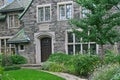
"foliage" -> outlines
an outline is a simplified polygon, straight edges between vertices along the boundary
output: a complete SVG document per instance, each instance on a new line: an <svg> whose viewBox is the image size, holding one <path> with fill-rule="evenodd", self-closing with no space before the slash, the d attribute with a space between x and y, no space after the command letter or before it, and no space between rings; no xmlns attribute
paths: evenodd
<svg viewBox="0 0 120 80"><path fill-rule="evenodd" d="M4 54L0 53L0 65L2 65L2 55Z"/></svg>
<svg viewBox="0 0 120 80"><path fill-rule="evenodd" d="M83 54L79 55L81 54L73 56L59 53L57 54L55 54L51 55L47 62L46 61L43 65L43 69L49 70L52 71L62 72L66 72L78 75L84 76L88 76L88 74L90 74L101 62L100 63L100 58L96 55L91 55ZM52 62L49 62L50 61Z"/></svg>
<svg viewBox="0 0 120 80"><path fill-rule="evenodd" d="M22 56L18 55L2 55L2 66L11 66L15 64L23 64L27 63L27 59Z"/></svg>
<svg viewBox="0 0 120 80"><path fill-rule="evenodd" d="M112 79L110 80L119 80L120 78L120 72L116 74L112 77Z"/></svg>
<svg viewBox="0 0 120 80"><path fill-rule="evenodd" d="M52 62L46 61L48 62L44 62L41 67L43 67L41 69L50 71L55 72L65 72L66 70L64 64L54 63L56 62Z"/></svg>
<svg viewBox="0 0 120 80"><path fill-rule="evenodd" d="M55 53L53 54L49 57L48 61L52 62L63 63L65 64L66 63L70 60L71 56L64 53Z"/></svg>
<svg viewBox="0 0 120 80"><path fill-rule="evenodd" d="M17 66L13 65L15 66L6 66L4 67L4 71L17 70L22 68L19 66Z"/></svg>
<svg viewBox="0 0 120 80"><path fill-rule="evenodd" d="M52 63L49 68L49 71L58 72L65 72L66 70L64 64Z"/></svg>
<svg viewBox="0 0 120 80"><path fill-rule="evenodd" d="M104 64L116 63L120 63L119 61L120 59L120 55L119 54L117 55L110 50L107 50L105 56L104 60Z"/></svg>
<svg viewBox="0 0 120 80"><path fill-rule="evenodd" d="M44 70L49 70L49 69L51 65L51 63L54 63L52 62L47 61L45 62L41 65L41 69Z"/></svg>
<svg viewBox="0 0 120 80"><path fill-rule="evenodd" d="M96 70L93 74L91 78L89 79L92 80L119 80L120 78L119 74L120 72L120 65L118 64L108 64L110 65L105 65L97 69Z"/></svg>
<svg viewBox="0 0 120 80"><path fill-rule="evenodd" d="M79 55L76 55L74 58L74 62L75 72L78 74L76 75L87 76L93 72L95 68L99 66L100 64L100 58L96 55L84 55L86 54L82 55L83 54Z"/></svg>
<svg viewBox="0 0 120 80"><path fill-rule="evenodd" d="M4 55L3 53L2 58L2 66L9 66L13 65L10 55Z"/></svg>
<svg viewBox="0 0 120 80"><path fill-rule="evenodd" d="M3 72L4 69L1 67L0 68L0 80L2 80Z"/></svg>
<svg viewBox="0 0 120 80"><path fill-rule="evenodd" d="M117 10L118 8L116 7L120 1L120 0L98 0L100 1L96 0L76 0L77 3L84 8L89 11L89 13L87 12L83 13L86 17L83 18L78 20L79 19L75 19L71 20L70 24L74 26L73 29L74 29L74 33L76 33L78 37L82 37L84 42L95 42L100 45L102 50L101 54L101 58L102 58L104 54L103 45L108 44L106 43L114 44L116 42L120 41L120 34L117 28L117 26L120 26L120 10L112 12L111 11L113 7ZM76 27L81 29L83 31L76 30ZM88 36L88 32L90 33Z"/></svg>
<svg viewBox="0 0 120 80"><path fill-rule="evenodd" d="M25 57L18 55L14 55L10 56L13 64L23 64L27 63L27 59Z"/></svg>
<svg viewBox="0 0 120 80"><path fill-rule="evenodd" d="M53 54L49 57L48 61L43 63L42 65L42 69L45 70L55 71L60 72L60 71L64 72L73 73L74 75L75 71L73 64L73 58L71 58L75 56L68 55L64 53L55 53Z"/></svg>
<svg viewBox="0 0 120 80"><path fill-rule="evenodd" d="M6 71L4 73L3 80L36 80L34 79L41 80L66 80L62 78L48 73L46 72L41 71L37 70L27 69L22 69L20 70Z"/></svg>

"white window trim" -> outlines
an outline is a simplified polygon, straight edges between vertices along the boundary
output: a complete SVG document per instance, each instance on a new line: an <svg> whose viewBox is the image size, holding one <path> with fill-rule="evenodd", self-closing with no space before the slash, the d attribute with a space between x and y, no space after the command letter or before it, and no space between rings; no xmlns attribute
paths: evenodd
<svg viewBox="0 0 120 80"><path fill-rule="evenodd" d="M37 5L37 9L35 10L37 10L36 15L37 19L37 23L48 22L52 21L51 20L52 13L51 10L51 4L46 4L42 5ZM45 17L44 18L44 20L40 22L38 20L39 16L38 18L38 9L39 7L43 7L43 8L47 6L50 6L50 20L49 21L45 21ZM46 15L44 14L44 17ZM44 11L45 14L45 10Z"/></svg>
<svg viewBox="0 0 120 80"><path fill-rule="evenodd" d="M24 44L20 44L19 47L19 51L21 52L25 51L25 45ZM22 51L20 47L20 46L23 45L24 49Z"/></svg>
<svg viewBox="0 0 120 80"><path fill-rule="evenodd" d="M6 39L14 37L12 36L3 36L5 37L0 37L0 54L1 52L1 39ZM5 51L4 51L6 54L6 40L4 44L5 44Z"/></svg>
<svg viewBox="0 0 120 80"><path fill-rule="evenodd" d="M16 14L9 14L8 13L7 18L8 29L17 28L19 28L20 24L20 20L17 27L16 25L15 27L15 23L14 22L14 27L10 27L10 22L9 24L10 21L9 16L12 15L15 17L15 15L18 15ZM15 19L14 17L13 19ZM19 20L19 19L18 18L18 20Z"/></svg>
<svg viewBox="0 0 120 80"><path fill-rule="evenodd" d="M66 30L65 33L65 46L66 54L70 54L68 52L68 45L72 44L70 45L80 44L81 46L81 54L83 54L82 50L83 52L83 45L81 44L88 44L88 50L90 48L90 44L95 43L96 42L91 42L79 43L75 43L75 38L73 38L73 42L72 43L68 43L68 34L66 33L71 32L72 32L72 29L68 29L70 30ZM96 44L96 54L98 54L99 50L99 46L100 45ZM73 55L75 55L75 47L73 45ZM78 29L76 30L82 31L82 29ZM73 34L73 37L75 37L75 34Z"/></svg>
<svg viewBox="0 0 120 80"><path fill-rule="evenodd" d="M73 2L74 1L67 1L65 2L58 2L57 5L57 20L60 21L68 20L69 19L65 19L61 20L60 17L60 15L59 8L60 10L59 5L73 4L72 5L72 16L71 14L72 18L71 16L72 19L74 15L74 10L73 5L74 7ZM65 14L66 12L66 7L65 9Z"/></svg>

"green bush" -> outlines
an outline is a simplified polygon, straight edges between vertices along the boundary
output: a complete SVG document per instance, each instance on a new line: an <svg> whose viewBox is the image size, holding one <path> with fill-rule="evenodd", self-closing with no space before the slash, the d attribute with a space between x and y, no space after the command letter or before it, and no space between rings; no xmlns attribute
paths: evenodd
<svg viewBox="0 0 120 80"><path fill-rule="evenodd" d="M117 63L119 62L120 56L118 55L117 55L110 50L107 50L105 56L104 60L104 64Z"/></svg>
<svg viewBox="0 0 120 80"><path fill-rule="evenodd" d="M91 78L89 79L92 80L120 80L120 68L119 64L108 64L110 65L105 65L97 69L96 70L93 74Z"/></svg>
<svg viewBox="0 0 120 80"><path fill-rule="evenodd" d="M60 64L53 62L52 62L46 61L48 62L44 62L41 67L42 70L46 70L54 72L65 72L66 70L64 64Z"/></svg>
<svg viewBox="0 0 120 80"><path fill-rule="evenodd" d="M54 66L58 67L56 66L60 67L57 65L61 65L65 67L63 70L65 70L61 72L66 72L74 74L75 72L75 70L73 64L73 59L71 59L75 56L64 54L66 53L55 53L51 55L48 60L50 62L55 62L57 64L52 66Z"/></svg>
<svg viewBox="0 0 120 80"><path fill-rule="evenodd" d="M64 64L62 64L52 63L49 68L49 71L58 72L66 72L66 70Z"/></svg>
<svg viewBox="0 0 120 80"><path fill-rule="evenodd" d="M4 69L1 67L0 68L0 80L2 80L3 72Z"/></svg>
<svg viewBox="0 0 120 80"><path fill-rule="evenodd" d="M41 69L44 70L49 70L50 66L53 62L45 61L47 62L45 62L41 65Z"/></svg>
<svg viewBox="0 0 120 80"><path fill-rule="evenodd" d="M71 56L64 53L55 53L53 54L49 57L48 61L53 62L60 63L64 63L64 64L68 62L71 58Z"/></svg>
<svg viewBox="0 0 120 80"><path fill-rule="evenodd" d="M23 64L27 63L26 57L25 59L23 56L17 55L12 55L11 58L13 64Z"/></svg>
<svg viewBox="0 0 120 80"><path fill-rule="evenodd" d="M73 59L74 63L74 66L76 74L82 76L86 76L86 77L92 73L96 67L98 67L100 63L100 59L97 55L93 55L81 54L82 55L78 55L74 56L74 61Z"/></svg>
<svg viewBox="0 0 120 80"><path fill-rule="evenodd" d="M2 66L9 66L13 65L10 55L4 55L3 53L2 58Z"/></svg>
<svg viewBox="0 0 120 80"><path fill-rule="evenodd" d="M110 80L120 80L120 72L116 74L112 77L112 79Z"/></svg>
<svg viewBox="0 0 120 80"><path fill-rule="evenodd" d="M17 70L22 68L19 66L17 66L13 65L15 66L6 66L4 67L4 71Z"/></svg>

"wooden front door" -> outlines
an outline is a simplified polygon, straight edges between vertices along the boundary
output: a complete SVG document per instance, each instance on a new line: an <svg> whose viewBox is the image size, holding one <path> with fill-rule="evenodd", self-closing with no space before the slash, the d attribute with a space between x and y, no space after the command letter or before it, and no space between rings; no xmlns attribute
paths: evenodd
<svg viewBox="0 0 120 80"><path fill-rule="evenodd" d="M43 38L41 40L41 62L43 62L47 60L52 52L51 49L51 38L47 37Z"/></svg>

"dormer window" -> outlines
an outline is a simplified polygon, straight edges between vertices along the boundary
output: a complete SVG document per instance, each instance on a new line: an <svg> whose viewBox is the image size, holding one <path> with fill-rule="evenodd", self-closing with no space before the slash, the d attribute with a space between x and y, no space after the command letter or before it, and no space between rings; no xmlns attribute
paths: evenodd
<svg viewBox="0 0 120 80"><path fill-rule="evenodd" d="M18 28L20 23L19 18L18 20L18 15L16 14L10 14L12 15L8 15L8 28Z"/></svg>

